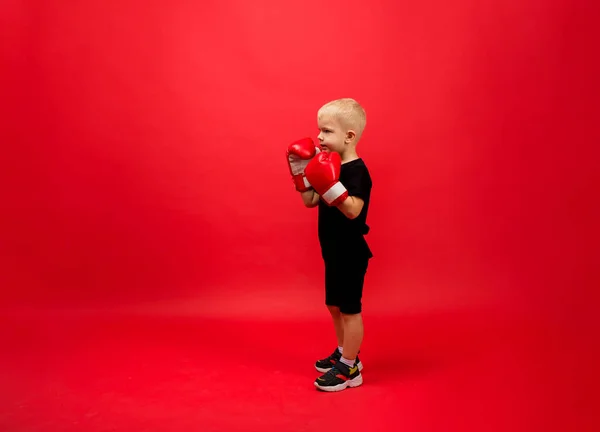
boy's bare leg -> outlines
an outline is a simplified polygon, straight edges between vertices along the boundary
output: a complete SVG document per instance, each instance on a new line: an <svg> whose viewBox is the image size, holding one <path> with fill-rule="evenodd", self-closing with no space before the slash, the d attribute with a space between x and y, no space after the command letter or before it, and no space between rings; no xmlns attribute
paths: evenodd
<svg viewBox="0 0 600 432"><path fill-rule="evenodd" d="M362 314L358 313L359 314L342 314L342 317L344 325L343 333L344 337L343 344L343 357L348 360L355 360L358 354L363 339L364 329L362 317Z"/></svg>
<svg viewBox="0 0 600 432"><path fill-rule="evenodd" d="M338 343L338 346L343 346L344 340L344 322L339 307L333 306L327 306L331 314L333 321L335 329L337 339Z"/></svg>

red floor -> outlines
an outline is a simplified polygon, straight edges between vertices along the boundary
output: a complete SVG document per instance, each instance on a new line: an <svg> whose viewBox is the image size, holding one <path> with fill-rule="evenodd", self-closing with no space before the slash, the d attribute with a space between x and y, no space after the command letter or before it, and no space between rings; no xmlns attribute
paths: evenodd
<svg viewBox="0 0 600 432"><path fill-rule="evenodd" d="M317 375L312 365L315 358L329 354L332 348L332 330L325 314L311 320L265 316L243 319L195 316L164 307L170 313L154 313L142 309L68 312L5 311L2 325L0 367L0 431L320 431L335 430L392 431L593 431L597 406L588 390L597 366L586 348L589 336L574 330L540 318L527 320L481 312L410 314L388 317L366 315L366 337L362 353L364 386L335 394L319 393L311 384Z"/></svg>

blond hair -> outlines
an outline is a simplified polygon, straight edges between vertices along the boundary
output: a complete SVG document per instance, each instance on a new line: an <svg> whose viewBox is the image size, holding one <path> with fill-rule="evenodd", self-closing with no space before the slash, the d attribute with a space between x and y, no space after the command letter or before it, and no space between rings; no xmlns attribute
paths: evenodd
<svg viewBox="0 0 600 432"><path fill-rule="evenodd" d="M366 125L366 113L362 106L355 100L351 98L343 98L331 101L322 106L318 111L318 118L321 118L322 116L329 115L336 119L341 123L343 127L354 130L357 140L360 138Z"/></svg>

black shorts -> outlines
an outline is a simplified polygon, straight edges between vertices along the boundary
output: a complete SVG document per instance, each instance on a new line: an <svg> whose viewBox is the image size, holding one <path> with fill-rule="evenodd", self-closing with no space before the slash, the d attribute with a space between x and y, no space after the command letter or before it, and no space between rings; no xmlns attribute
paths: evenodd
<svg viewBox="0 0 600 432"><path fill-rule="evenodd" d="M326 305L339 307L341 312L347 314L356 314L362 312L362 299L364 280L368 265L368 259L357 262L352 262L348 261L344 262L325 261L325 301Z"/></svg>

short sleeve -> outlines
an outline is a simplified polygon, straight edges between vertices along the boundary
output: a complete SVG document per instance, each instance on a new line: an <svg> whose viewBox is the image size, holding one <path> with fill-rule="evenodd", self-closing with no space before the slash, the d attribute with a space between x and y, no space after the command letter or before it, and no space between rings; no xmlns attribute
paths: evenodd
<svg viewBox="0 0 600 432"><path fill-rule="evenodd" d="M371 178L366 166L362 165L354 168L349 174L343 183L348 191L349 196L355 196L365 200L369 200L372 186Z"/></svg>

